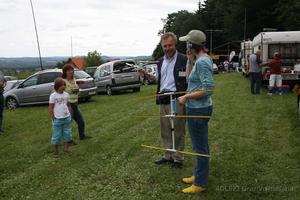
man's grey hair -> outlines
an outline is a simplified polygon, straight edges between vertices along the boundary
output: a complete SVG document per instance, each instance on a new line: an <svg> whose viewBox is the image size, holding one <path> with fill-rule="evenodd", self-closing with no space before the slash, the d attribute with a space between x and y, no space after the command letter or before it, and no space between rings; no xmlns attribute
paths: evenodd
<svg viewBox="0 0 300 200"><path fill-rule="evenodd" d="M161 36L161 43L164 39L165 40L171 37L172 38L174 39L177 44L177 36L172 32L167 32L165 33Z"/></svg>

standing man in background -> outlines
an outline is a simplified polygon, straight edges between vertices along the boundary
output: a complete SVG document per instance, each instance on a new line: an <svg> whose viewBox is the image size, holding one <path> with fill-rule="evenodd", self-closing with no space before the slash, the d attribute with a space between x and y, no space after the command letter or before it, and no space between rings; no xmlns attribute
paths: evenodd
<svg viewBox="0 0 300 200"><path fill-rule="evenodd" d="M251 93L255 95L256 94L260 94L261 83L262 79L261 69L259 65L260 61L260 50L258 50L255 54L251 54L249 58L249 72L248 72L250 77L251 85Z"/></svg>
<svg viewBox="0 0 300 200"><path fill-rule="evenodd" d="M172 92L186 91L187 87L185 70L186 72L187 57L183 54L179 53L176 48L177 38L174 33L169 32L161 35L161 45L163 49L164 53L164 57L159 60L158 66L158 70L156 76L157 81L158 85L157 90L157 94L161 94L165 93ZM157 103L160 108L160 117L161 139L164 149L172 149L172 134L171 123L169 118L161 117L163 116L171 114L170 105L170 96L157 96ZM175 128L175 149L183 152L185 141L184 139L185 135L185 119L181 118L175 118L174 122ZM184 158L182 154L166 151L163 157L154 163L159 165L161 164L172 163L171 167L180 168L182 167ZM185 106L177 103L177 115L185 115Z"/></svg>
<svg viewBox="0 0 300 200"><path fill-rule="evenodd" d="M0 134L3 134L4 133L3 126L3 118L4 102L4 95L3 97L4 88L6 84L5 78L4 77L1 71L0 72Z"/></svg>

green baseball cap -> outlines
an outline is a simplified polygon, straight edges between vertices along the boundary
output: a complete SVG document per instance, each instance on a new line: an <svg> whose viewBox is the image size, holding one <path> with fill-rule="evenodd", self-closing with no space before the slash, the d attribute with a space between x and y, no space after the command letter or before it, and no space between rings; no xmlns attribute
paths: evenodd
<svg viewBox="0 0 300 200"><path fill-rule="evenodd" d="M206 37L204 33L202 31L198 30L192 30L185 36L183 36L178 39L181 41L188 42L198 45L203 45L204 42L206 42Z"/></svg>

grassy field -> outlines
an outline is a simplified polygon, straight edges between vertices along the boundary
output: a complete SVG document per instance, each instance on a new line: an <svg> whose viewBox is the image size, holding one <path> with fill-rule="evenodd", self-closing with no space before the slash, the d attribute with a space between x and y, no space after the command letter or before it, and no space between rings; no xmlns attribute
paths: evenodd
<svg viewBox="0 0 300 200"><path fill-rule="evenodd" d="M181 178L192 174L194 163L194 157L186 157L183 169L171 169L167 166L154 166L153 161L161 157L162 152L140 148L142 144L160 146L159 135L159 117L136 117L143 115L158 115L158 109L153 98L140 98L154 94L155 86L144 86L140 93L125 93L113 96L100 95L93 98L91 102L79 105L87 123L87 134L94 138L79 142L76 128L72 129L74 137L79 144L71 147L71 155L61 155L59 159L54 159L51 152L50 137L50 131L51 125L46 106L23 107L13 111L5 110L5 135L0 136L0 199L134 199L163 199L167 200L198 199L273 199L299 199L300 193L300 121L296 114L296 96L292 94L280 96L267 96L265 90L261 96L250 95L249 88L249 82L239 74L221 74L215 76L216 88L214 95L214 113L210 123L209 139L212 157L210 164L209 190L201 194L193 195L185 195L180 192L187 185L181 184ZM189 136L187 134L187 151L191 151Z"/></svg>

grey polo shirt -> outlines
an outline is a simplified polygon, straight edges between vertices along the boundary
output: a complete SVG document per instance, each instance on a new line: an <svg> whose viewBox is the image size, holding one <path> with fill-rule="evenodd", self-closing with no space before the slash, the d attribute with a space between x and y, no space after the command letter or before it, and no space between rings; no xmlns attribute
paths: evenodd
<svg viewBox="0 0 300 200"><path fill-rule="evenodd" d="M257 59L257 55L255 54L251 54L249 58L249 66L250 64L249 68L249 72L257 72L255 73L261 72L261 67L260 69L259 64Z"/></svg>

